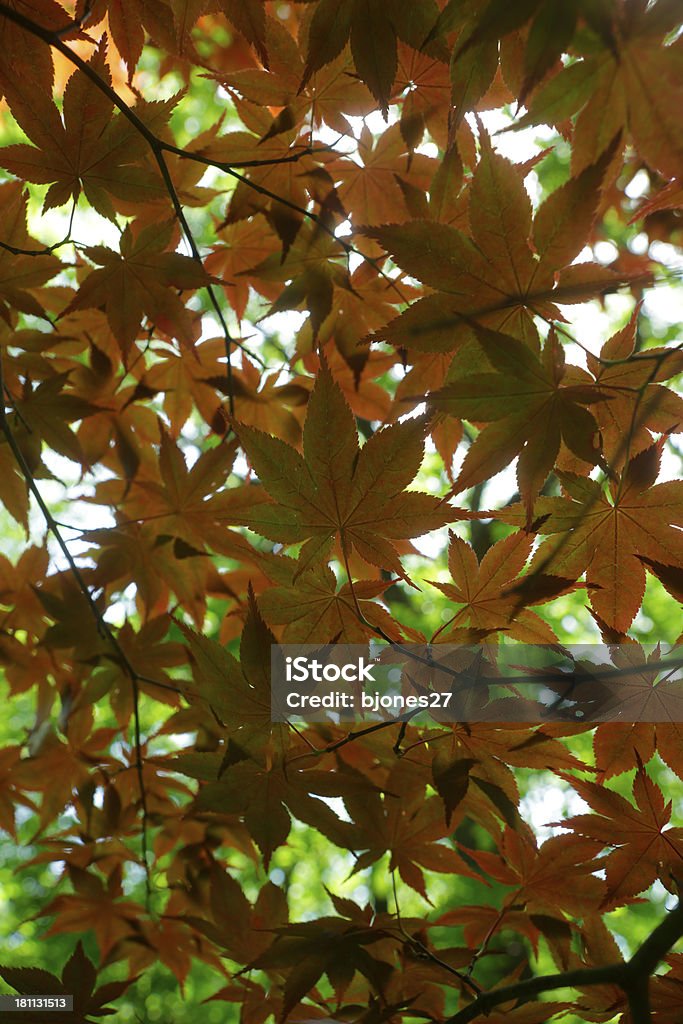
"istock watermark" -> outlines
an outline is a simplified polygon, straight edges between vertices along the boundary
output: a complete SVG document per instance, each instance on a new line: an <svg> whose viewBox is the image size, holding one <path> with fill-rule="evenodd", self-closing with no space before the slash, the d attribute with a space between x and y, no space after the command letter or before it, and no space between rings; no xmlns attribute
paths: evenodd
<svg viewBox="0 0 683 1024"><path fill-rule="evenodd" d="M674 645L603 644L569 645L384 645L374 644L275 645L271 648L272 712L273 721L341 722L428 719L437 721L534 723L551 721L576 722L683 722L683 647Z"/></svg>
<svg viewBox="0 0 683 1024"><path fill-rule="evenodd" d="M310 660L306 655L294 656L285 656L285 674L287 682L303 682L314 681L337 682L341 680L345 682L362 682L367 681L374 682L375 678L372 673L373 664L366 664L364 657L360 656L355 664L348 664L339 665L333 662L321 662L314 658Z"/></svg>

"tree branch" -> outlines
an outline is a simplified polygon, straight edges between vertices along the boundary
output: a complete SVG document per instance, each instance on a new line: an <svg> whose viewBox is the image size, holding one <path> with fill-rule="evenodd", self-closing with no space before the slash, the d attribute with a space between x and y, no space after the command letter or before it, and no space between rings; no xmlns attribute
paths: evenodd
<svg viewBox="0 0 683 1024"><path fill-rule="evenodd" d="M458 979L462 986L468 987L477 996L481 994L481 989L470 977L448 964L428 948L424 943L414 936L410 935L405 929L402 921L394 868L391 872L392 886L397 924L405 945L410 949L412 953L422 959L427 959Z"/></svg>
<svg viewBox="0 0 683 1024"><path fill-rule="evenodd" d="M139 702L140 693L139 684L142 678L135 670L118 640L97 606L91 592L62 535L59 527L46 504L36 483L32 472L14 436L6 415L4 395L4 371L0 353L0 429L23 475L29 490L37 502L48 530L55 538L69 566L70 571L89 607L101 636L108 641L115 653L117 659L130 679L133 697L135 764L139 787L142 818L141 841L142 857L145 874L146 900L149 909L152 890L148 854L148 810L146 789L144 780Z"/></svg>
<svg viewBox="0 0 683 1024"><path fill-rule="evenodd" d="M629 1001L634 1024L649 1024L651 1018L648 994L649 978L659 963L679 939L683 937L683 901L679 901L678 905L655 929L639 948L629 961L590 968L581 968L551 975L539 976L486 992L477 997L472 1003L445 1020L442 1024L469 1024L480 1016L487 1015L496 1006L516 1000L520 1003L528 1002L540 993L565 988L581 988L594 985L615 984L623 990Z"/></svg>

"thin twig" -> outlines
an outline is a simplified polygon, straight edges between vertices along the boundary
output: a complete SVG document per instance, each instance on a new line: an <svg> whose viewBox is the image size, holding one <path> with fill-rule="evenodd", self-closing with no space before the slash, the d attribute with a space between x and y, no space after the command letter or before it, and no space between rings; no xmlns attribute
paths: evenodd
<svg viewBox="0 0 683 1024"><path fill-rule="evenodd" d="M175 213L189 246L194 260L203 268L203 261L186 217L162 150L156 144L151 146L172 203ZM231 357L233 341L224 316L212 285L208 284L205 288L214 311L219 320L225 343L226 369L226 380L230 415L234 417L234 398Z"/></svg>
<svg viewBox="0 0 683 1024"><path fill-rule="evenodd" d="M37 257L51 254L65 245L70 244L76 244L71 237L73 226L76 207L76 198L72 203L68 227L65 237L60 241L44 247L41 249L29 249L15 246L0 240L0 248L5 250L14 255L24 255L33 257Z"/></svg>
<svg viewBox="0 0 683 1024"><path fill-rule="evenodd" d="M403 926L398 899L395 872L395 868L391 873L393 894L395 903L397 924L400 932L408 948L422 960L428 960L440 967L459 980L461 984L469 988L476 995L481 994L481 989L472 979L447 963L431 950L421 941L408 933Z"/></svg>
<svg viewBox="0 0 683 1024"><path fill-rule="evenodd" d="M33 257L38 257L51 254L61 247L72 242L71 238L67 236L59 242L53 244L40 249L30 249L14 246L4 241L0 240L0 249L7 251L13 255L23 255Z"/></svg>
<svg viewBox="0 0 683 1024"><path fill-rule="evenodd" d="M91 18L94 0L86 0L83 12L79 17L74 19L69 23L60 28L55 30L55 34L58 38L62 38L74 31L80 31L87 23Z"/></svg>
<svg viewBox="0 0 683 1024"><path fill-rule="evenodd" d="M241 161L235 164L225 161L218 161L202 155L202 153L184 149L164 141L159 140L165 150L176 155L180 158L200 163L208 167L212 167L223 172L230 174L235 167L245 168L260 167L267 167L298 162L305 156L313 156L324 153L335 152L334 145L329 145L314 147L310 145L300 147L294 152L286 156Z"/></svg>

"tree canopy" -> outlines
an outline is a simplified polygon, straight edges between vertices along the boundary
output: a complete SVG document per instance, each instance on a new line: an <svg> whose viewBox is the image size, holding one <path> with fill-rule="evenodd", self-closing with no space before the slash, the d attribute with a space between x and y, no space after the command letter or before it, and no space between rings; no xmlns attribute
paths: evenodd
<svg viewBox="0 0 683 1024"><path fill-rule="evenodd" d="M0 660L6 715L0 726L0 882L7 894L2 994L74 996L74 1012L33 1009L22 1019L80 1024L97 1020L303 1024L508 1024L680 1024L682 1017L683 732L679 693L662 689L682 670L683 486L680 476L683 157L683 16L677 0L76 0L0 1L0 528ZM343 642L398 658L405 643L418 652L403 673L404 692L424 692L428 658L462 644L490 682L504 653L539 645L570 661L585 683L572 716L549 713L542 722L405 716L356 722L279 720L271 713L271 649L276 643L330 648ZM602 644L618 682L615 721L580 721L600 686L576 644Z"/></svg>

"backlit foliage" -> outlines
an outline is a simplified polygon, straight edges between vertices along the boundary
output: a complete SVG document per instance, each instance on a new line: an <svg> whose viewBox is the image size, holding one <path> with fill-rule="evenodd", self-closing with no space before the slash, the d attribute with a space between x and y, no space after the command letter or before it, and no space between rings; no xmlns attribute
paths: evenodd
<svg viewBox="0 0 683 1024"><path fill-rule="evenodd" d="M678 0L78 0L0 1L0 350L3 396L0 490L7 544L0 561L0 656L11 713L0 755L0 830L25 870L49 863L56 886L31 907L43 938L28 961L15 941L0 972L9 992L75 995L76 1014L47 1020L135 1019L140 981L159 962L178 990L164 1005L169 1020L407 1022L682 1024L683 955L673 949L683 927L674 905L683 877L680 813L683 737L680 722L392 725L359 735L342 726L270 722L271 643L552 643L603 639L628 682L626 718L637 719L652 696L657 660L639 641L675 641L681 631L683 484L675 479L683 403L674 386L683 366L676 324L656 315L658 295L678 297L683 193L683 34ZM306 903L287 891L286 852L305 839L322 883ZM540 833L524 799L537 786L566 795L563 828ZM646 896L660 908L631 968L623 964L645 936L630 929ZM214 1001L181 1018L186 989Z"/></svg>

